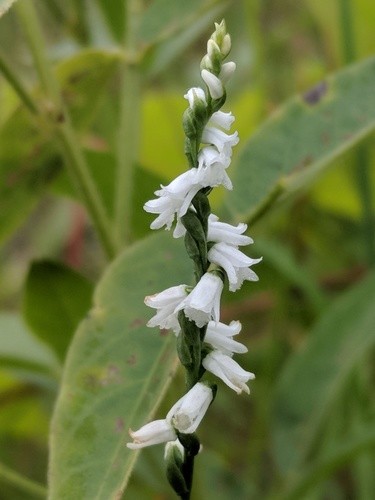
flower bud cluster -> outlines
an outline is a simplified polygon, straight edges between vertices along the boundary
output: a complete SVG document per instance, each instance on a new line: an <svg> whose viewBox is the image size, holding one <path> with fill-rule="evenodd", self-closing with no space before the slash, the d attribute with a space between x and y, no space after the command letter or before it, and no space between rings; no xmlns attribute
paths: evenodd
<svg viewBox="0 0 375 500"><path fill-rule="evenodd" d="M222 186L228 190L232 190L232 183L227 173L227 169L231 163L232 149L238 142L237 132L227 134L234 120L233 114L219 111L226 99L225 84L236 68L234 62L223 62L230 51L231 40L223 21L215 26L215 31L207 43L207 54L203 57L201 65L201 76L206 85L206 91L199 87L190 88L185 95L189 105L184 114L185 150L190 169L180 175L169 184L154 192L158 198L148 201L144 206L144 210L157 216L151 224L152 230L164 227L169 230L174 226L173 235L176 239L184 236L186 249L195 266L196 283L193 288L185 284L174 286L145 298L146 305L156 310L156 314L148 321L148 326L173 330L177 338L177 349L180 360L186 370L188 393L174 405L164 420L155 421L130 434L134 441L127 446L134 449L167 441L166 457L168 476L175 491L182 491L185 487L182 464L186 464L186 456L198 453L199 443L194 434L214 396L213 388L200 381L206 371L211 372L237 393L250 392L247 382L255 377L253 373L244 370L233 358L233 353L247 353L247 348L233 338L241 332L240 321L232 321L228 326L220 321L220 306L221 296L226 280L232 293L239 289L245 280L257 281L258 277L250 267L262 260L249 258L238 248L253 243L252 239L244 234L247 229L246 224L241 223L236 226L220 221L211 211L207 196L214 187Z"/></svg>

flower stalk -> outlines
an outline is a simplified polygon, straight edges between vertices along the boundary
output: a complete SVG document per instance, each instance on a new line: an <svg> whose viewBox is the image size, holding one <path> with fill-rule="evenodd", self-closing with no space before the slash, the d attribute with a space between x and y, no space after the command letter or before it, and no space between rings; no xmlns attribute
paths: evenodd
<svg viewBox="0 0 375 500"><path fill-rule="evenodd" d="M167 185L154 192L157 198L146 202L144 209L157 217L151 224L151 229L173 229L173 238L184 237L186 251L194 266L195 286L178 285L146 298L145 304L157 310L155 315L149 320L148 325L171 329L177 337L177 353L186 373L186 394L172 407L165 420L152 422L135 432L129 432L135 443L127 444L131 449L167 441L166 455L167 477L172 487L180 498L189 500L191 491L195 456L201 448L195 432L216 393L216 385L207 387L203 378L207 372L211 372L237 393L250 392L247 382L256 376L245 370L232 358L233 354L247 352L247 347L232 338L241 331L241 324L236 320L227 325L220 322L220 302L225 283L229 282L229 290L233 292L241 287L244 280L255 281L259 278L249 267L262 259L252 259L239 250L239 246L249 245L253 242L251 238L243 234L247 228L246 224L231 225L220 221L211 211L208 196L214 187L222 186L227 189L233 189L227 170L231 162L232 149L238 142L237 132L227 134L234 120L233 114L220 111L226 99L226 84L236 68L235 62L223 62L230 52L231 40L223 20L215 29L207 44L207 52L201 63L201 76L206 88L193 87L184 96L189 105L183 116L183 126L185 134L185 154L190 168Z"/></svg>

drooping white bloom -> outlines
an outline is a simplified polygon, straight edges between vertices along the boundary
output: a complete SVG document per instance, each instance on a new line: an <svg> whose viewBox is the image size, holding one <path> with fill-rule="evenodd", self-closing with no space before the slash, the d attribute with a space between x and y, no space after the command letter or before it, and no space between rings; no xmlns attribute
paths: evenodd
<svg viewBox="0 0 375 500"><path fill-rule="evenodd" d="M210 124L216 127L220 127L226 129L224 130L229 130L235 119L231 112L226 113L221 111L216 111L218 112L213 113L209 121Z"/></svg>
<svg viewBox="0 0 375 500"><path fill-rule="evenodd" d="M219 129L214 127L206 126L203 131L202 136L202 142L206 144L212 144L217 148L220 153L224 153L226 156L231 157L232 151L232 147L236 145L239 141L237 131L232 134L227 134L223 131Z"/></svg>
<svg viewBox="0 0 375 500"><path fill-rule="evenodd" d="M243 223L239 223L236 227L227 223L219 222L219 218L215 214L210 214L208 220L208 228L207 241L212 242L223 242L235 246L240 246L252 244L253 240L249 237L242 234L247 230L247 225Z"/></svg>
<svg viewBox="0 0 375 500"><path fill-rule="evenodd" d="M209 186L213 187L221 185L230 190L233 188L232 182L226 172L226 168L230 165L230 159L223 154L219 153L215 147L211 146L205 146L200 151L198 155L198 174L199 182L203 188Z"/></svg>
<svg viewBox="0 0 375 500"><path fill-rule="evenodd" d="M137 449L165 442L175 441L177 437L176 430L181 433L190 434L195 432L204 416L213 398L213 394L211 388L203 383L199 382L192 387L188 393L178 400L168 413L165 419L153 421L143 426L137 431L128 430L134 442L132 443L127 443L127 447L131 449Z"/></svg>
<svg viewBox="0 0 375 500"><path fill-rule="evenodd" d="M195 167L180 175L167 186L161 186L160 190L154 191L159 198L147 201L143 207L146 212L160 215L151 223L151 229L159 229L165 225L169 230L176 216L181 217L186 213L193 198L201 188L198 182L198 171Z"/></svg>
<svg viewBox="0 0 375 500"><path fill-rule="evenodd" d="M201 72L202 79L203 79L207 86L210 94L213 99L219 99L223 96L224 92L224 88L222 83L220 79L215 75L206 69L203 69Z"/></svg>
<svg viewBox="0 0 375 500"><path fill-rule="evenodd" d="M231 61L223 64L222 65L219 77L223 84L224 85L227 83L233 74L236 68L236 63Z"/></svg>
<svg viewBox="0 0 375 500"><path fill-rule="evenodd" d="M211 320L208 324L204 340L204 342L210 344L215 349L217 349L227 354L238 353L244 353L248 350L246 346L238 342L233 340L234 336L240 333L242 326L239 321L233 321L228 325L220 322L216 323Z"/></svg>
<svg viewBox="0 0 375 500"><path fill-rule="evenodd" d="M212 389L204 383L198 382L179 400L175 404L168 413L166 417L166 420L171 422L173 427L182 433L189 434L194 433L198 427L213 399Z"/></svg>
<svg viewBox="0 0 375 500"><path fill-rule="evenodd" d="M250 392L249 388L246 384L249 380L255 378L254 374L245 370L229 356L218 350L214 350L207 355L203 360L202 363L205 369L218 377L231 388L239 394L243 391L249 394Z"/></svg>
<svg viewBox="0 0 375 500"><path fill-rule="evenodd" d="M145 425L136 431L129 430L129 433L134 442L132 443L127 443L127 447L134 450L153 445L175 440L177 436L175 431L170 423L165 419L153 421Z"/></svg>
<svg viewBox="0 0 375 500"><path fill-rule="evenodd" d="M148 296L144 299L145 304L153 309L157 309L157 313L148 321L147 326L152 327L158 326L162 329L172 329L177 335L180 331L180 327L175 309L187 296L186 285L180 285L178 286L174 286L154 295Z"/></svg>
<svg viewBox="0 0 375 500"><path fill-rule="evenodd" d="M216 264L224 269L228 277L229 283L229 290L233 292L239 289L242 285L243 281L247 280L252 281L258 281L258 275L248 267L259 262L263 259L252 259L233 246L222 242L220 243L215 243L208 252L208 257L209 261Z"/></svg>
<svg viewBox="0 0 375 500"><path fill-rule="evenodd" d="M220 277L215 274L208 272L203 275L200 280L189 295L178 305L175 311L183 310L188 319L195 322L198 327L200 328L207 324L211 319L217 322L220 318L220 300L223 287L223 283Z"/></svg>
<svg viewBox="0 0 375 500"><path fill-rule="evenodd" d="M194 103L199 99L200 100L206 105L206 97L205 93L203 89L199 87L192 87L194 88L190 88L184 96L184 98L188 100L189 104L189 107L192 108L194 107Z"/></svg>

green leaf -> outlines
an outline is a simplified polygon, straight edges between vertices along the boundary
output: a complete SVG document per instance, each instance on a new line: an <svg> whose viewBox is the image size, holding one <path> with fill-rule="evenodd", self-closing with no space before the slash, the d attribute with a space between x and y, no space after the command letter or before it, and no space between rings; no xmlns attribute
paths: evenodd
<svg viewBox="0 0 375 500"><path fill-rule="evenodd" d="M0 17L2 17L12 5L15 1L16 0L0 0Z"/></svg>
<svg viewBox="0 0 375 500"><path fill-rule="evenodd" d="M361 359L375 345L375 310L374 306L375 286L375 274L373 273L334 303L313 330L303 350L292 356L285 367L276 390L275 400L273 430L275 456L280 469L285 472L295 469L306 459L317 439L323 422L347 380L348 376Z"/></svg>
<svg viewBox="0 0 375 500"><path fill-rule="evenodd" d="M373 91L375 84L375 58L373 57L343 70L331 76L303 95L295 97L273 115L247 142L232 173L234 188L225 198L225 207L234 220L255 220L272 203L282 195L309 184L316 174L334 158L366 136L375 128L375 95Z"/></svg>
<svg viewBox="0 0 375 500"><path fill-rule="evenodd" d="M217 0L191 0L188 2L185 0L154 0L147 9L144 14L141 23L139 31L139 37L142 42L146 44L152 44L165 38L169 37L173 34L181 31L184 27L192 24L208 9L217 3Z"/></svg>
<svg viewBox="0 0 375 500"><path fill-rule="evenodd" d="M97 288L94 297L94 306L88 317L80 325L68 352L62 386L55 410L52 425L50 464L50 500L66 500L74 498L88 498L92 500L120 498L138 454L126 448L129 428L139 428L152 418L173 372L175 360L175 337L146 327L146 321L153 313L144 306L144 297L175 285L191 282L191 267L189 262L181 257L185 254L181 240L171 243L170 234L162 233L139 242L119 256L110 266Z"/></svg>
<svg viewBox="0 0 375 500"><path fill-rule="evenodd" d="M52 352L29 332L22 320L18 315L4 312L0 314L0 364L2 368L10 369L19 372L35 375L44 374L55 374L58 370L59 365L55 357Z"/></svg>
<svg viewBox="0 0 375 500"><path fill-rule="evenodd" d="M113 35L114 35L117 40L121 42L123 37L125 26L125 2L122 0L98 0L99 5L105 17Z"/></svg>
<svg viewBox="0 0 375 500"><path fill-rule="evenodd" d="M334 472L356 457L361 453L367 450L373 450L375 446L375 431L373 426L369 427L364 427L357 430L355 435L347 439L325 454L315 463L301 470L296 479L288 485L287 492L282 494L278 500L299 500L302 498L306 498L306 494L313 486L327 478Z"/></svg>
<svg viewBox="0 0 375 500"><path fill-rule="evenodd" d="M39 261L33 263L30 269L26 280L23 307L23 312L25 320L36 335L53 349L60 359L63 360L74 332L80 321L90 308L93 286L87 279L73 270L61 264L50 261Z"/></svg>

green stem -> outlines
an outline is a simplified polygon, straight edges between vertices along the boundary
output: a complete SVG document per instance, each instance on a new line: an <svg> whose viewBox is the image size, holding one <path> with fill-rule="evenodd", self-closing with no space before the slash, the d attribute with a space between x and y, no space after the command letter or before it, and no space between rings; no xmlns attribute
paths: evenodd
<svg viewBox="0 0 375 500"><path fill-rule="evenodd" d="M115 241L111 232L111 224L103 206L102 201L88 169L86 162L73 130L68 121L64 121L57 130L57 134L65 154L66 160L66 166L68 171L83 199L93 221L104 248L109 258L112 259L116 253L116 248Z"/></svg>
<svg viewBox="0 0 375 500"><path fill-rule="evenodd" d="M128 244L131 240L131 228L134 181L134 175L139 149L140 109L140 80L139 57L137 50L137 33L143 5L141 0L128 0L127 4L126 17L127 26L125 42L125 52L127 56L122 70L121 81L120 113L117 152L117 175L115 205L115 234L119 246Z"/></svg>
<svg viewBox="0 0 375 500"><path fill-rule="evenodd" d="M366 146L361 145L357 148L356 157L356 177L358 190L362 206L362 217L363 237L368 263L373 266L375 263L375 218L371 188L370 167L370 163L368 153ZM341 32L341 42L343 55L345 63L348 64L352 62L356 59L357 53L355 42L352 5L351 0L339 0Z"/></svg>
<svg viewBox="0 0 375 500"><path fill-rule="evenodd" d="M31 496L43 499L47 498L47 491L44 486L37 483L30 479L26 478L20 474L5 465L0 462L0 480L5 483L6 483Z"/></svg>
<svg viewBox="0 0 375 500"><path fill-rule="evenodd" d="M80 195L91 217L108 257L112 258L116 252L115 242L111 230L111 225L99 193L91 175L89 168L82 152L77 138L71 125L67 111L63 107L58 83L53 74L46 53L44 39L40 24L32 0L23 0L16 5L20 20L24 29L41 83L47 97L50 101L45 110L46 119L56 128L56 132L67 159L67 168Z"/></svg>
<svg viewBox="0 0 375 500"><path fill-rule="evenodd" d="M38 114L38 109L32 98L29 94L21 81L8 64L2 54L0 54L0 71L18 95L19 97L27 107L33 114Z"/></svg>

